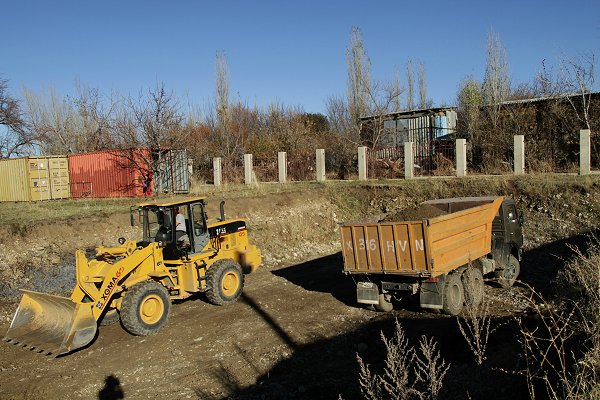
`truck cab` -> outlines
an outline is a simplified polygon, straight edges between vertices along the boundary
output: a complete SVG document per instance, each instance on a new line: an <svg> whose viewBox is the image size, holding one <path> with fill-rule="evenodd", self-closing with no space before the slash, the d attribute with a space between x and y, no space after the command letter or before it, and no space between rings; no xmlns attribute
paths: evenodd
<svg viewBox="0 0 600 400"><path fill-rule="evenodd" d="M522 255L523 237L522 226L524 223L524 216L517 208L514 199L509 198L505 198L499 210L492 223L492 251L489 256L494 260L494 275L500 285L504 287L509 287L513 285L519 275L520 269L520 263Z"/></svg>

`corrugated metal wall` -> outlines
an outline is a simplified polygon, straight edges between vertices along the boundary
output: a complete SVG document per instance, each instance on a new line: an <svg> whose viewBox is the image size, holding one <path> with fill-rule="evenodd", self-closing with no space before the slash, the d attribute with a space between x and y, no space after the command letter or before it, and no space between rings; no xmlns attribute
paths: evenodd
<svg viewBox="0 0 600 400"><path fill-rule="evenodd" d="M66 198L70 198L68 164L68 160L66 156L32 156L16 159L2 160L0 163L0 201L34 201Z"/></svg>
<svg viewBox="0 0 600 400"><path fill-rule="evenodd" d="M155 174L156 190L162 193L173 193L178 194L189 193L189 175L187 150L175 150L171 149L162 152L158 157L158 172Z"/></svg>
<svg viewBox="0 0 600 400"><path fill-rule="evenodd" d="M17 159L8 159L0 161L0 201L31 201L31 193L29 189L29 178L27 166L28 164L26 158L21 158Z"/></svg>
<svg viewBox="0 0 600 400"><path fill-rule="evenodd" d="M90 197L134 197L143 195L143 185L144 177L141 171L149 169L141 153L129 151L114 151L107 151L69 155L69 169L71 181L71 192L73 198Z"/></svg>

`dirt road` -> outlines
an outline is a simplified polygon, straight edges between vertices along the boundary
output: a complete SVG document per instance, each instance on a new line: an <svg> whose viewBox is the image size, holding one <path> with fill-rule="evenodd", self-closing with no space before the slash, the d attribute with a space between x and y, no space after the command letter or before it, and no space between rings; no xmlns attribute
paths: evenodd
<svg viewBox="0 0 600 400"><path fill-rule="evenodd" d="M459 335L454 318L404 309L388 314L377 313L356 306L353 282L341 274L341 255L335 254L300 264L261 269L247 277L245 292L239 302L225 307L213 306L198 298L173 305L170 321L158 335L144 338L132 336L117 325L101 327L97 338L88 348L54 359L5 343L0 344L0 399L70 398L75 399L113 398L152 399L289 398L338 398L338 393L348 400L359 396L356 352L375 363L383 357L379 331L390 331L394 317L398 318L415 341L423 334L435 333L450 363L466 363L465 345ZM501 298L505 291L489 287L487 292L496 298L496 309L501 319L514 311ZM4 323L0 328L4 333L8 326ZM458 369L453 373L462 374L463 370Z"/></svg>

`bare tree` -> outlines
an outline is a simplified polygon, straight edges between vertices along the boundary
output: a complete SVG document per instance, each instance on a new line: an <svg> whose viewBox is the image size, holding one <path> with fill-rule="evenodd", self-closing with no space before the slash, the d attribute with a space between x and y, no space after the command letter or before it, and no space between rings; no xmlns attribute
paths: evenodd
<svg viewBox="0 0 600 400"><path fill-rule="evenodd" d="M426 80L425 73L425 68L423 63L418 63L418 75L419 97L419 108L423 109L428 108L430 104L427 98Z"/></svg>
<svg viewBox="0 0 600 400"><path fill-rule="evenodd" d="M591 129L590 120L590 111L592 90L595 83L595 56L593 53L580 57L567 59L563 59L561 63L561 73L565 87L569 94L576 94L580 104L579 108L571 96L567 98L581 123L585 129Z"/></svg>
<svg viewBox="0 0 600 400"><path fill-rule="evenodd" d="M502 102L508 99L510 92L510 82L509 69L506 57L506 51L502 46L498 35L491 31L488 36L486 64L485 73L483 83L483 99L493 127L496 128L498 124L499 114Z"/></svg>
<svg viewBox="0 0 600 400"><path fill-rule="evenodd" d="M368 114L368 93L371 89L370 75L371 69L371 63L365 50L363 44L361 30L353 26L350 41L350 46L347 50L347 61L348 71L347 92L349 116L355 128L355 133L358 134L359 130L359 118Z"/></svg>
<svg viewBox="0 0 600 400"><path fill-rule="evenodd" d="M41 151L45 154L55 154L76 153L78 149L78 144L82 141L78 136L82 131L77 113L69 99L60 99L53 87L49 87L48 95L42 94L37 94L30 90L25 89L24 94L26 106L26 113L31 129L39 144Z"/></svg>
<svg viewBox="0 0 600 400"><path fill-rule="evenodd" d="M483 104L483 96L480 83L473 76L469 76L462 81L459 87L457 100L458 108L461 113L461 117L458 122L463 126L461 130L466 137L471 142L479 142L477 136L480 119L480 111Z"/></svg>
<svg viewBox="0 0 600 400"><path fill-rule="evenodd" d="M35 141L24 118L21 108L20 103L8 93L8 81L0 78L0 158L9 157L16 155L20 155L25 151L30 149L35 145Z"/></svg>
<svg viewBox="0 0 600 400"><path fill-rule="evenodd" d="M162 156L165 149L182 147L185 142L182 133L183 116L180 111L178 103L172 91L168 91L162 81L145 93L141 92L137 98L130 97L124 100L124 106L118 111L115 121L115 135L120 151L114 152L117 156L122 157L124 166L138 170L143 176L145 180L151 180L153 175L157 174L163 166L165 161Z"/></svg>
<svg viewBox="0 0 600 400"><path fill-rule="evenodd" d="M227 129L229 106L229 71L227 57L224 51L219 51L216 53L215 66L215 82L216 106L218 122L222 129Z"/></svg>
<svg viewBox="0 0 600 400"><path fill-rule="evenodd" d="M413 110L415 106L414 99L414 85L413 70L412 61L408 59L407 66L407 109L409 110Z"/></svg>
<svg viewBox="0 0 600 400"><path fill-rule="evenodd" d="M394 91L398 93L402 93L402 89L400 81L400 75L401 75L399 70L397 70L395 76L394 84L393 85L394 87ZM394 102L393 112L398 112L402 111L401 96L397 96Z"/></svg>
<svg viewBox="0 0 600 400"><path fill-rule="evenodd" d="M375 83L366 93L368 96L368 105L371 113L374 117L371 123L370 129L371 133L370 137L366 138L370 142L373 149L378 146L384 135L396 133L385 128L385 122L387 115L394 111L395 107L398 102L401 95L401 90L399 86L395 84L383 83Z"/></svg>
<svg viewBox="0 0 600 400"><path fill-rule="evenodd" d="M112 94L110 98L104 97L98 89L86 86L77 81L76 85L77 93L77 97L74 102L81 120L80 125L81 132L79 136L81 138L76 150L86 152L111 148L115 145L114 140L112 122L117 103Z"/></svg>

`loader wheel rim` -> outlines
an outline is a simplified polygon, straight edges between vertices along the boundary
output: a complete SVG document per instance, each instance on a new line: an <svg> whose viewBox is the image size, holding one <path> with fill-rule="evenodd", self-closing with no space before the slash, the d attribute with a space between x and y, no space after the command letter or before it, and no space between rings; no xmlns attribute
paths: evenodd
<svg viewBox="0 0 600 400"><path fill-rule="evenodd" d="M239 287L240 283L240 279L238 275L233 271L229 271L224 274L221 284L221 289L224 295L230 297L234 295L237 291Z"/></svg>
<svg viewBox="0 0 600 400"><path fill-rule="evenodd" d="M140 318L145 324L152 325L160 321L163 315L164 311L164 304L162 299L157 295L153 294L146 297L142 302L140 306Z"/></svg>

